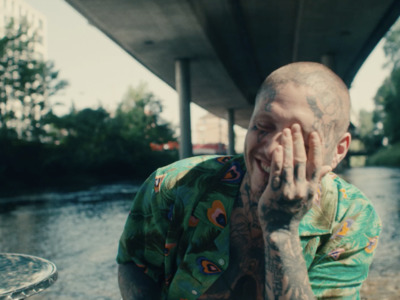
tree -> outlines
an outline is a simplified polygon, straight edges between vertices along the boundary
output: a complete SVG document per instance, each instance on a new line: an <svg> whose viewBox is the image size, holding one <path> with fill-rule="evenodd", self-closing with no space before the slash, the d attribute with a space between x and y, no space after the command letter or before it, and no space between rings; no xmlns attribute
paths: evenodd
<svg viewBox="0 0 400 300"><path fill-rule="evenodd" d="M389 143L392 144L400 142L400 117L400 68L394 68L389 76L378 90L376 95L374 99L375 101L375 122L377 123L382 122L384 130L384 135L389 139Z"/></svg>
<svg viewBox="0 0 400 300"><path fill-rule="evenodd" d="M130 176L138 178L149 175L155 168L172 162L177 159L177 153L173 152L168 153L152 152L150 148L150 142L163 143L175 140L174 133L169 124L163 121L160 116L162 109L161 101L148 91L146 85L142 84L135 88L130 87L116 110L115 114L109 113L101 107L94 109L88 108L78 111L71 109L70 113L60 117L49 113L46 120L55 130L51 132L53 144L58 145L57 150L54 154L54 159L49 162L47 168L55 173L62 171L65 174L70 173L87 174L91 177L113 178Z"/></svg>
<svg viewBox="0 0 400 300"><path fill-rule="evenodd" d="M370 112L363 109L359 113L359 125L357 129L358 135L364 146L366 152L369 154L375 153L382 145L383 136L383 132L382 127L374 123L374 112Z"/></svg>
<svg viewBox="0 0 400 300"><path fill-rule="evenodd" d="M0 39L0 137L7 138L21 138L27 140L38 140L45 134L43 116L49 111L48 98L67 85L67 82L63 80L58 80L58 71L54 71L54 63L43 61L34 50L34 45L36 41L36 35L31 33L27 22L23 21L17 26L12 19L6 28L6 35Z"/></svg>
<svg viewBox="0 0 400 300"><path fill-rule="evenodd" d="M386 78L374 97L375 107L373 114L374 130L374 136L365 136L366 142L372 147L378 146L378 141L387 138L389 144L394 144L400 142L400 117L399 119L400 111L400 21L397 21L392 27L385 36L384 51L388 61L386 67L392 68L390 75Z"/></svg>
<svg viewBox="0 0 400 300"><path fill-rule="evenodd" d="M115 119L124 124L122 135L126 138L138 140L142 142L148 147L151 142L156 143L165 143L169 141L175 141L174 132L171 128L170 125L163 120L160 115L163 109L163 107L160 100L156 98L154 94L148 91L148 89L146 85L142 83L135 88L129 87L116 111Z"/></svg>
<svg viewBox="0 0 400 300"><path fill-rule="evenodd" d="M393 68L398 68L400 63L400 20L395 23L387 33L385 36L385 40L383 48L385 53L385 55L388 59L387 65Z"/></svg>

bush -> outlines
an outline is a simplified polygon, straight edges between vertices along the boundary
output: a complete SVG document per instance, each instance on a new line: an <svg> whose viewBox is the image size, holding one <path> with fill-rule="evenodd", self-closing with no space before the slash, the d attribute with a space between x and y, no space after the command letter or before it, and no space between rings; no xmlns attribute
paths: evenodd
<svg viewBox="0 0 400 300"><path fill-rule="evenodd" d="M389 146L380 150L376 153L367 158L366 165L373 166L371 165L378 166L390 166L394 167L396 166L400 166L400 143L391 146Z"/></svg>
<svg viewBox="0 0 400 300"><path fill-rule="evenodd" d="M123 145L123 151L118 152L111 148L95 153L89 149L82 149L79 145L75 147L7 139L0 139L0 179L1 184L0 196L51 190L73 190L99 184L126 181L140 181L145 179L157 168L172 163L178 159L178 151L155 152L145 149L139 149L128 143Z"/></svg>

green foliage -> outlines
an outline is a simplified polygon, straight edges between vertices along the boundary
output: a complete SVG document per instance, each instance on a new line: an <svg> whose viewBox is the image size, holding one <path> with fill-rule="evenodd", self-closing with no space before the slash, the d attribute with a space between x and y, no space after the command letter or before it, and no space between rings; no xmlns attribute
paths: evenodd
<svg viewBox="0 0 400 300"><path fill-rule="evenodd" d="M375 97L375 115L374 113L375 122L382 122L384 130L384 135L389 138L389 143L393 144L400 141L400 121L400 68L396 68L391 71L390 77L386 78L383 84L379 89Z"/></svg>
<svg viewBox="0 0 400 300"><path fill-rule="evenodd" d="M25 140L39 140L45 133L45 124L42 117L48 112L48 106L47 101L49 97L67 85L67 81L57 81L58 72L54 70L54 65L50 62L46 62L40 59L34 49L36 38L35 34L29 34L29 27L27 23L23 21L17 28L12 20L6 28L6 35L0 39L0 136L4 138L20 137Z"/></svg>
<svg viewBox="0 0 400 300"><path fill-rule="evenodd" d="M357 129L358 136L362 142L364 150L369 154L374 153L382 147L383 133L382 129L377 128L377 126L374 121L374 112L369 112L365 110L360 110L359 115L359 125Z"/></svg>
<svg viewBox="0 0 400 300"><path fill-rule="evenodd" d="M382 148L375 154L367 158L366 165L371 165L390 166L394 167L395 166L400 166L400 143L399 143L392 145L387 146L389 147Z"/></svg>
<svg viewBox="0 0 400 300"><path fill-rule="evenodd" d="M371 115L360 115L360 123L364 131L361 137L369 153L373 153L380 150L377 154L369 159L369 163L377 163L382 164L382 160L386 159L389 165L397 161L397 157L396 146L392 149L391 147L385 148L381 141L385 141L390 145L394 145L400 142L400 77L400 20L387 32L385 39L384 49L388 62L385 66L393 68L390 75L386 78L374 97L375 107L372 116L373 127L370 126ZM389 154L394 157L384 157ZM371 132L368 134L368 129Z"/></svg>
<svg viewBox="0 0 400 300"><path fill-rule="evenodd" d="M169 124L164 122L160 117L163 108L160 100L155 98L154 94L150 93L145 84L140 84L137 88L129 87L122 101L117 109L115 118L116 122L122 126L123 130L121 133L124 138L137 140L148 146L150 142L157 143L165 143L169 141L175 141L174 133Z"/></svg>
<svg viewBox="0 0 400 300"><path fill-rule="evenodd" d="M360 122L358 130L360 136L363 137L364 137L371 134L371 133L374 129L375 125L374 126L373 120L372 113L363 109L359 111L359 122Z"/></svg>
<svg viewBox="0 0 400 300"><path fill-rule="evenodd" d="M14 139L0 140L4 148L0 148L0 180L6 181L10 188L14 182L22 183L28 188L59 185L61 183L67 186L137 179L144 179L158 167L172 162L178 159L177 151L154 152L150 150L150 142L160 142L175 141L172 130L169 124L162 121L160 115L162 108L161 102L143 87L139 85L138 89L129 88L127 95L118 107L115 114L111 114L101 107L94 109L88 108L78 111L72 108L69 113L62 116L55 115L50 111L43 120L52 128L47 132L46 143L31 142ZM138 93L137 97L131 96L142 90L146 93ZM149 107L158 107L150 111Z"/></svg>
<svg viewBox="0 0 400 300"><path fill-rule="evenodd" d="M388 63L387 64L391 66L393 68L397 68L399 67L400 59L400 21L397 21L387 33L385 37L385 42L383 47L385 54L385 55L388 59Z"/></svg>
<svg viewBox="0 0 400 300"><path fill-rule="evenodd" d="M138 178L146 177L156 168L164 164L169 163L177 159L177 153L160 153L150 151L150 142L176 141L168 123L159 124L159 116L162 106L159 100L154 98L154 95L148 92L137 94L137 98L131 96L135 93L144 89L139 85L138 91L130 87L127 95L118 107L113 117L101 107L95 110L88 108L78 111L71 110L69 114L59 117L52 114L48 121L55 130L52 136L53 141L59 146L58 158L49 166L53 170L61 170L72 173L85 173L114 180L128 176ZM149 114L145 109L150 105L156 105L160 107L159 111Z"/></svg>
<svg viewBox="0 0 400 300"><path fill-rule="evenodd" d="M58 72L54 70L54 65L37 58L32 46L36 36L28 35L29 27L22 23L16 30L12 22L7 29L7 35L0 39L0 179L3 188L0 192L9 191L20 191L24 188L31 189L55 186L67 186L124 180L143 179L158 167L179 159L177 151L153 152L150 148L150 143L164 143L176 140L171 126L160 118L162 107L161 101L148 91L146 85L142 84L135 88L130 87L116 111L111 113L100 107L96 109L89 108L78 111L72 108L69 113L62 116L55 115L48 103L48 98L67 85L66 81L58 80Z"/></svg>

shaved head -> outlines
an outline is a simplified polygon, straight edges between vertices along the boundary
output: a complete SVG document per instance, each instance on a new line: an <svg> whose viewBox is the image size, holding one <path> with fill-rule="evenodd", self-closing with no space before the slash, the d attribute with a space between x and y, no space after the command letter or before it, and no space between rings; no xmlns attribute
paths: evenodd
<svg viewBox="0 0 400 300"><path fill-rule="evenodd" d="M325 149L334 146L338 140L348 129L350 122L350 97L347 87L339 77L327 67L321 64L312 62L297 62L281 67L269 75L262 85L257 95L256 101L256 105L262 101L267 100L265 110L272 104L277 94L288 84L292 84L299 87L306 87L309 91L306 97L309 108L314 112L314 121L313 126L315 130L322 132L325 138Z"/></svg>

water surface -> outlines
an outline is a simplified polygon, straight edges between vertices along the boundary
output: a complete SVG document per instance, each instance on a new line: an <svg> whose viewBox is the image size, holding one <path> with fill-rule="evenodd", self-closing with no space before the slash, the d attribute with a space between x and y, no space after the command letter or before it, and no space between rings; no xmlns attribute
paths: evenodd
<svg viewBox="0 0 400 300"><path fill-rule="evenodd" d="M51 260L57 265L59 272L59 279L53 286L40 294L29 298L33 300L56 300L120 299L117 281L117 267L115 262L118 240L127 216L132 196L137 189L137 185L112 185L74 193L55 193L19 198L17 204L14 199L0 199L0 252L24 253L38 256ZM384 230L381 236L367 284L363 288L363 299L398 299L400 280L399 272L400 268L399 230L400 226L400 169L382 168L356 168L346 171L343 175L351 182L361 189L373 202L384 224Z"/></svg>
<svg viewBox="0 0 400 300"><path fill-rule="evenodd" d="M33 300L48 299L68 300L75 299L120 299L117 282L117 269L115 261L119 236L122 231L129 208L131 196L135 190L135 186L118 186L118 189L125 189L125 193L114 193L116 186L107 186L99 189L77 193L47 195L31 197L22 205L10 205L2 204L2 212L0 216L0 252L24 253L39 256L50 260L56 264L59 272L59 279L53 286L40 294L29 298ZM116 195L114 199L110 199L112 194Z"/></svg>

